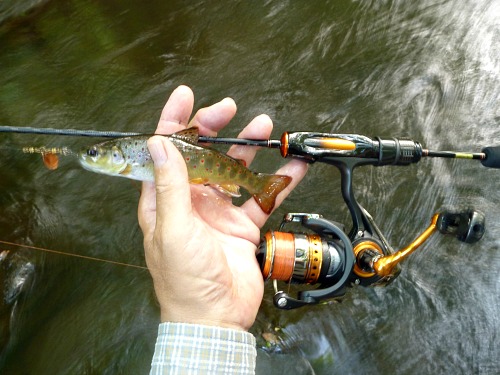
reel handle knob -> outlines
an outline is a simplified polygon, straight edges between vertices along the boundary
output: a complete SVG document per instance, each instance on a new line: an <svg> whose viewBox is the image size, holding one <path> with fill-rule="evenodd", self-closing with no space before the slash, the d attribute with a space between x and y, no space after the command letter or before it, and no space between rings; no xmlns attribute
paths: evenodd
<svg viewBox="0 0 500 375"><path fill-rule="evenodd" d="M480 240L484 234L485 230L485 216L481 212L471 209L460 212L442 212L439 216L437 227L440 233L453 235L462 242L469 243L474 243Z"/></svg>

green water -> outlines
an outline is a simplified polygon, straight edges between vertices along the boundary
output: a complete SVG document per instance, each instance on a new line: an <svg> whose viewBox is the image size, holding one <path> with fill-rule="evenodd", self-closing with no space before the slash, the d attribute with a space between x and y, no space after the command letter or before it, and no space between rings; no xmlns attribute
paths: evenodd
<svg viewBox="0 0 500 375"><path fill-rule="evenodd" d="M267 112L275 123L274 137L285 131L304 130L412 138L432 149L474 151L500 142L500 2L496 0L460 1L147 1L4 1L0 5L0 125L153 132L166 97L181 83L194 88L197 109L229 96L237 100L238 114L222 135L233 136L254 117ZM406 245L427 225L433 213L443 206L472 205L486 214L488 231L481 242L468 246L451 238L436 236L404 264L401 276L386 289L352 288L342 303L284 312L272 306L272 289L268 287L254 330L260 348L266 345L260 334L279 328L280 345L258 351L257 374L497 374L500 324L500 278L499 172L471 161L425 160L410 167L359 168L355 174L356 197L373 216L396 249ZM129 374L148 373L159 315L148 271L72 258L0 244L0 280L3 292L0 308L0 372L7 374ZM78 147L88 144L90 140L64 137L0 134L0 240L144 266L142 239L136 217L139 184L83 171L72 158L62 158L59 170L46 171L38 155L22 154L22 146ZM333 167L317 164L264 228L276 228L284 212L315 212L348 225L349 217L340 195L339 174ZM275 150L262 150L253 165L254 170L271 172L284 162Z"/></svg>

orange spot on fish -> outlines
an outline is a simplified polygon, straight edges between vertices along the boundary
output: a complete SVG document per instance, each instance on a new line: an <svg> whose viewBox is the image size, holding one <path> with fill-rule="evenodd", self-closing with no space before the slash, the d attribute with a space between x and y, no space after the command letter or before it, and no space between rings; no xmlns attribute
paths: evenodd
<svg viewBox="0 0 500 375"><path fill-rule="evenodd" d="M190 161L190 157L186 157L185 159L188 163Z"/></svg>
<svg viewBox="0 0 500 375"><path fill-rule="evenodd" d="M45 166L50 170L54 170L58 168L59 159L57 155L53 153L42 153L42 158Z"/></svg>

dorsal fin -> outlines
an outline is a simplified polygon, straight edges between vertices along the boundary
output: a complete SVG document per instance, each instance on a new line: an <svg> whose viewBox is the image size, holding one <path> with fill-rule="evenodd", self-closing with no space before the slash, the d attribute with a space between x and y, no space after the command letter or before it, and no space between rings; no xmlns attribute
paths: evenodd
<svg viewBox="0 0 500 375"><path fill-rule="evenodd" d="M175 133L170 136L173 138L175 138L183 140L191 143L196 144L198 143L199 135L199 129L196 127L190 127Z"/></svg>

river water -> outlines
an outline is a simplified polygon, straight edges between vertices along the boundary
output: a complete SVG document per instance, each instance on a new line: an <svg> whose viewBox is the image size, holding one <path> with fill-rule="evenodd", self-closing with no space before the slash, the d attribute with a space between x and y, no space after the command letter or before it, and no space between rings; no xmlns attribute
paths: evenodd
<svg viewBox="0 0 500 375"><path fill-rule="evenodd" d="M184 83L194 88L197 109L230 95L239 105L237 116L223 135L233 136L258 113L269 113L275 124L275 138L284 131L303 130L414 138L430 149L476 151L500 141L500 4L498 0L385 1L173 1L7 0L0 3L0 125L131 131L153 131L166 98L175 87ZM472 161L429 159L408 167L358 168L355 174L355 194L396 248L405 246L426 227L433 213L442 207L473 206L486 214L487 232L481 241L471 246L438 234L404 263L400 278L384 289L353 287L342 302L285 312L274 309L269 286L253 331L259 342L257 374L497 374L500 334L500 223L499 171ZM0 372L7 374L135 374L148 372L160 316L148 272L144 270L64 256L1 243L0 248L0 278L3 294L0 305ZM144 266L142 236L135 217L140 186L127 180L96 175L82 170L73 160L64 157L58 170L46 171L38 155L22 154L23 146L79 147L89 143L88 139L1 134L0 139L0 240ZM276 228L284 212L315 212L349 225L349 216L340 196L339 174L334 167L318 164L263 229ZM263 149L253 165L254 170L271 172L284 162L275 151Z"/></svg>

